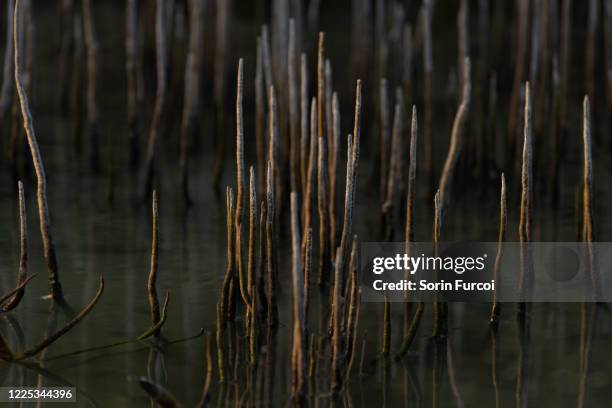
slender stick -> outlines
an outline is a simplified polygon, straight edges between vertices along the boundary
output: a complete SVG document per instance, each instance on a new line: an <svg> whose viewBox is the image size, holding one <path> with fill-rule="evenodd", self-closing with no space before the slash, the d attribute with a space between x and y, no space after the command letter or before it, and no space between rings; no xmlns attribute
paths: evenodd
<svg viewBox="0 0 612 408"><path fill-rule="evenodd" d="M298 128L299 124L298 111L298 84L297 61L296 32L295 19L290 19L289 24L288 79L289 85L289 115L290 137L290 185L291 191L300 191L299 174L300 169L299 156L299 143Z"/></svg>
<svg viewBox="0 0 612 408"><path fill-rule="evenodd" d="M268 303L267 310L267 322L269 326L274 327L278 324L278 309L276 299L276 264L275 260L276 254L274 246L274 229L275 207L275 193L272 172L272 162L268 159L266 183L266 200L267 204L266 215L266 258L267 280L267 299Z"/></svg>
<svg viewBox="0 0 612 408"><path fill-rule="evenodd" d="M320 31L318 41L317 76L317 133L319 137L325 137L324 128L325 113L324 109L325 99L325 48L325 36L323 32Z"/></svg>
<svg viewBox="0 0 612 408"><path fill-rule="evenodd" d="M361 80L357 80L355 102L354 125L354 132L352 138L349 134L349 148L347 152L347 166L345 196L345 203L343 223L343 228L340 243L340 256L335 258L341 262L335 265L340 271L341 276L344 283L345 255L348 251L349 240L352 233L353 213L355 198L356 181L360 150L361 118L362 92L362 84Z"/></svg>
<svg viewBox="0 0 612 408"><path fill-rule="evenodd" d="M587 243L587 248L588 254L587 259L593 294L598 302L601 300L601 288L599 274L597 269L594 250L592 244L594 238L593 227L593 181L592 154L590 112L590 105L589 98L586 94L583 101L583 130L582 134L583 142L583 178L582 182L583 192L582 196L583 218L583 223L582 240Z"/></svg>
<svg viewBox="0 0 612 408"><path fill-rule="evenodd" d="M317 162L317 144L318 140L317 131L317 127L311 125L310 132L310 144L307 176L306 193L304 199L304 204L303 225L306 230L312 227L313 209L315 201L315 197ZM317 123L317 98L313 97L311 104L311 110L310 123L314 124Z"/></svg>
<svg viewBox="0 0 612 408"><path fill-rule="evenodd" d="M310 297L310 285L312 270L312 251L313 247L312 240L312 227L305 231L304 246L304 308L305 324L307 325L309 313Z"/></svg>
<svg viewBox="0 0 612 408"><path fill-rule="evenodd" d="M265 122L265 96L266 92L263 81L263 56L261 36L257 40L256 62L255 83L255 125L256 147L256 160L258 183L258 189L264 192L265 178L265 153L266 149Z"/></svg>
<svg viewBox="0 0 612 408"><path fill-rule="evenodd" d="M336 392L340 389L342 382L340 366L341 361L340 340L340 302L342 282L341 283L342 277L340 268L336 267L335 272L332 301L332 350L331 373L332 382L331 383L331 388L332 392ZM343 255L341 249L338 249L336 259L336 266L342 261L340 259ZM348 149L351 149L350 144Z"/></svg>
<svg viewBox="0 0 612 408"><path fill-rule="evenodd" d="M210 386L212 382L212 377L213 361L211 343L211 335L208 331L205 338L206 352L206 375L202 389L202 392L198 407L205 407L208 403L210 399Z"/></svg>
<svg viewBox="0 0 612 408"><path fill-rule="evenodd" d="M153 191L152 206L152 238L151 247L150 268L148 276L147 285L148 302L149 304L151 325L154 326L160 321L160 308L157 291L158 258L159 238L159 224L158 199L156 190ZM157 336L160 332L155 332Z"/></svg>
<svg viewBox="0 0 612 408"><path fill-rule="evenodd" d="M236 163L237 169L236 173L237 183L237 190L234 227L236 236L235 251L240 291L246 308L248 308L251 303L248 296L248 288L244 288L242 253L242 222L244 202L244 184L245 180L244 169L244 139L243 116L242 102L243 98L243 59L241 58L238 65L237 82L236 111Z"/></svg>
<svg viewBox="0 0 612 408"><path fill-rule="evenodd" d="M13 34L14 42L14 68L15 82L21 108L23 123L37 178L37 197L41 236L43 243L44 254L46 260L49 280L50 294L55 301L61 301L63 298L61 286L59 281L58 268L54 244L51 232L50 217L47 201L45 168L39 148L34 129L32 116L30 111L29 104L23 82L23 70L20 51L22 14L21 0L17 0L15 6L13 26L14 30Z"/></svg>
<svg viewBox="0 0 612 408"><path fill-rule="evenodd" d="M340 144L340 113L337 93L334 91L332 101L332 121L333 125L332 130L332 146L330 153L331 158L329 175L330 185L329 208L330 230L330 249L331 259L334 259L336 247L337 247L337 213L336 202L337 178Z"/></svg>
<svg viewBox="0 0 612 408"><path fill-rule="evenodd" d="M252 298L255 297L255 284L256 280L255 267L256 258L255 251L256 242L255 241L258 228L257 221L258 223L257 214L257 195L255 169L251 165L249 173L249 228L247 262L247 284L248 296Z"/></svg>
<svg viewBox="0 0 612 408"><path fill-rule="evenodd" d="M469 109L471 97L470 62L469 58L464 61L464 70L465 78L463 78L464 87L462 93L462 99L454 119L449 148L439 183L441 213L444 217L444 211L450 200L451 187L454 173L461 149L463 141L463 132Z"/></svg>
<svg viewBox="0 0 612 408"><path fill-rule="evenodd" d="M385 292L384 296L383 319L383 329L382 342L381 355L385 358L389 356L390 350L391 328L391 315L390 317L391 310L391 306L387 295Z"/></svg>
<svg viewBox="0 0 612 408"><path fill-rule="evenodd" d="M498 238L498 248L494 266L493 279L496 284L497 289L500 285L500 281L499 272L501 267L501 263L504 251L504 246L507 217L506 192L506 182L504 173L502 173L501 178L500 207L499 229ZM493 293L493 299L490 317L490 324L497 327L501 307L498 301L498 294L496 289Z"/></svg>
<svg viewBox="0 0 612 408"><path fill-rule="evenodd" d="M525 287L528 283L529 275L529 269L528 252L524 244L531 241L531 229L532 199L531 195L532 167L532 147L533 149L531 114L532 108L529 82L525 82L525 89L524 128L524 139L522 157L521 186L521 200L519 230L519 241L521 245L521 249L520 253L521 263L519 283L519 287L521 299L525 297ZM523 315L525 311L525 304L521 302L519 305L519 315Z"/></svg>
<svg viewBox="0 0 612 408"><path fill-rule="evenodd" d="M406 254L410 254L410 243L414 241L414 210L415 188L417 152L418 132L417 112L415 104L412 108L411 130L411 134L409 152L409 161L408 182L406 204L406 222L405 237L406 245L405 250ZM399 351L396 356L396 360L402 358L407 352L415 337L422 315L424 306L424 302L419 302L411 322L409 318L409 309L407 299L405 299L404 320L404 337Z"/></svg>
<svg viewBox="0 0 612 408"><path fill-rule="evenodd" d="M328 186L329 182L328 177L327 152L325 139L319 134L318 141L318 189L317 194L319 222L319 261L318 284L320 286L327 282L331 263L329 241L330 240L329 229Z"/></svg>
<svg viewBox="0 0 612 408"><path fill-rule="evenodd" d="M27 279L28 247L27 220L25 198L22 181L18 181L19 211L20 238L19 243L19 267L17 277L17 285L20 285ZM17 307L24 295L25 288L20 288L11 299L2 306L2 311L8 311Z"/></svg>
<svg viewBox="0 0 612 408"><path fill-rule="evenodd" d="M292 365L293 381L292 379L293 396L299 398L303 397L306 391L306 384L305 380L306 372L307 340L305 335L304 290L301 243L299 224L299 212L296 192L291 192L291 203L292 260L293 303L293 336Z"/></svg>
<svg viewBox="0 0 612 408"><path fill-rule="evenodd" d="M308 100L308 76L306 55L302 52L300 62L300 169L302 188L302 193L304 198L306 197L307 183L308 158L309 122L308 113L309 115Z"/></svg>
<svg viewBox="0 0 612 408"><path fill-rule="evenodd" d="M221 299L219 303L219 313L221 321L225 323L225 319L232 320L233 316L232 313L233 308L231 302L233 298L232 293L232 282L234 278L233 232L234 234L233 222L234 216L233 193L231 188L227 186L226 193L226 220L227 224L226 257L226 270L221 292Z"/></svg>
<svg viewBox="0 0 612 408"><path fill-rule="evenodd" d="M333 94L332 71L331 63L329 59L325 59L325 87L324 91L325 117L325 125L326 139L328 142L328 152L329 156L328 163L331 172L333 150L335 149L334 143L335 141L333 134L333 108L332 104Z"/></svg>
<svg viewBox="0 0 612 408"><path fill-rule="evenodd" d="M437 293L436 296L436 300L433 305L434 325L431 337L438 338L445 336L447 331L446 312L446 306L444 302L439 301ZM442 223L442 209L440 191L437 191L434 200L434 222L433 233L434 255L438 257L439 251L440 236Z"/></svg>

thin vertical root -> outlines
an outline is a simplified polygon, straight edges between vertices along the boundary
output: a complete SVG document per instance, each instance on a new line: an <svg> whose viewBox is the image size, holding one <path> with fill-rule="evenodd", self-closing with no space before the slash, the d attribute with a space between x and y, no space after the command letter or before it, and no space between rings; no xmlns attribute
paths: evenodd
<svg viewBox="0 0 612 408"><path fill-rule="evenodd" d="M328 182L329 184L328 175L327 152L325 139L319 134L318 153L318 169L317 173L318 177L318 189L317 193L318 203L319 227L319 255L318 284L321 286L328 281L329 270L331 263L329 241L330 237L329 233Z"/></svg>
<svg viewBox="0 0 612 408"><path fill-rule="evenodd" d="M156 190L154 189L152 199L152 238L151 245L150 268L147 281L147 293L149 306L151 326L155 326L160 320L160 308L157 291L158 258L159 238L159 224L158 199ZM159 336L159 330L154 333Z"/></svg>
<svg viewBox="0 0 612 408"><path fill-rule="evenodd" d="M306 391L306 383L305 379L306 371L307 340L305 335L304 292L304 287L302 265L302 259L301 242L299 226L299 212L296 192L291 192L291 203L292 265L293 299L293 334L292 367L293 378L292 380L293 396L300 398L304 396Z"/></svg>
<svg viewBox="0 0 612 408"><path fill-rule="evenodd" d="M500 287L499 275L504 249L505 234L507 218L506 195L506 182L504 173L502 173L501 178L500 207L499 229L498 238L498 247L493 274L493 279L496 283L496 287ZM497 300L498 296L497 290L493 292L493 299L490 317L490 325L497 326L501 310L500 304Z"/></svg>
<svg viewBox="0 0 612 408"><path fill-rule="evenodd" d="M470 65L469 58L464 61L464 66L463 70L464 76L462 80L464 84L462 92L462 99L454 119L449 148L439 184L438 190L440 191L440 195L441 215L444 216L444 212L449 203L452 183L453 178L463 141L463 132L469 109L471 96Z"/></svg>
<svg viewBox="0 0 612 408"><path fill-rule="evenodd" d="M40 151L34 129L32 116L30 111L29 104L23 82L23 70L21 59L20 45L22 38L22 13L21 0L16 0L15 7L13 24L14 54L14 69L15 83L21 107L22 119L36 174L37 180L37 197L41 236L43 242L44 254L46 259L51 297L56 301L61 301L63 297L61 286L59 279L58 268L54 244L51 232L50 217L47 201L45 168Z"/></svg>
<svg viewBox="0 0 612 408"><path fill-rule="evenodd" d="M17 277L17 283L18 287L23 284L27 277L28 249L28 244L27 221L25 201L24 191L22 182L18 180L19 212L20 237L19 242L19 267ZM18 306L24 295L25 290L22 286L6 303L0 301L2 305L2 310L6 312L14 309Z"/></svg>

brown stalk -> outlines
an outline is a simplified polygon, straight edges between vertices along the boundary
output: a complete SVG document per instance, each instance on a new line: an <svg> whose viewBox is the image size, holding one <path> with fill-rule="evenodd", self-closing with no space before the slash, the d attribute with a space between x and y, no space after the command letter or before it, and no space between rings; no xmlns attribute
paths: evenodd
<svg viewBox="0 0 612 408"><path fill-rule="evenodd" d="M27 221L25 201L24 191L22 182L18 180L19 212L20 229L19 252L19 268L17 276L17 283L18 287L24 283L27 277L28 249L27 251L28 244ZM23 297L25 291L23 286L7 301L0 301L2 305L2 310L6 312L15 309L19 304Z"/></svg>
<svg viewBox="0 0 612 408"><path fill-rule="evenodd" d="M223 384L226 380L225 371L225 357L223 340L224 336L224 322L226 318L223 312L224 307L223 304L224 300L222 297L221 302L217 303L216 312L216 326L215 337L217 349L217 364L218 368L219 382Z"/></svg>
<svg viewBox="0 0 612 408"><path fill-rule="evenodd" d="M417 154L418 128L416 105L412 105L411 132L409 155L408 182L406 204L406 224L405 237L406 245L405 250L407 254L410 254L410 243L414 241L414 211L415 189ZM414 339L424 310L424 302L419 302L411 321L409 317L409 303L405 302L409 299L405 299L404 320L404 337L399 351L396 356L396 359L400 359L406 354Z"/></svg>
<svg viewBox="0 0 612 408"><path fill-rule="evenodd" d="M156 189L155 191L154 189L152 199L152 238L151 247L150 268L147 283L147 291L150 314L151 325L154 326L160 321L160 311L157 290L158 259L159 237L159 224L158 201ZM155 335L159 335L158 331Z"/></svg>
<svg viewBox="0 0 612 408"><path fill-rule="evenodd" d="M463 78L464 86L462 92L462 99L453 122L452 130L449 148L440 179L438 190L440 191L440 208L442 216L444 216L444 211L449 203L451 191L452 182L458 159L460 154L463 141L465 124L469 110L471 97L470 62L469 58L464 61L464 70L465 78Z"/></svg>
<svg viewBox="0 0 612 408"><path fill-rule="evenodd" d="M14 83L12 78L14 70L13 59L14 50L13 45L14 25L13 14L15 7L14 0L7 0L6 3L7 10L6 19L6 44L4 53L3 78L2 86L0 89L0 122L3 122L4 117L12 104L13 98L13 87Z"/></svg>
<svg viewBox="0 0 612 408"><path fill-rule="evenodd" d="M330 59L325 59L325 87L324 92L325 114L325 135L328 142L329 150L329 156L328 163L330 167L330 171L331 173L332 155L335 147L334 144L335 140L333 134L333 94L332 69ZM324 135L321 132L320 135Z"/></svg>
<svg viewBox="0 0 612 408"><path fill-rule="evenodd" d="M274 86L270 86L268 91L269 103L269 114L268 129L269 133L268 146L268 159L271 163L272 175L272 181L274 185L276 201L275 204L275 210L280 211L279 206L281 195L282 195L279 171L280 167L279 155L280 145L279 135L277 101L276 94ZM278 217L277 213L274 217ZM273 233L276 234L276 229Z"/></svg>
<svg viewBox="0 0 612 408"><path fill-rule="evenodd" d="M317 127L311 125L310 132L310 143L308 165L306 188L306 192L304 198L303 223L305 231L312 227L313 209L315 201L316 188L317 154L317 144L318 140L317 131ZM317 97L312 98L311 106L310 123L314 124L317 123Z"/></svg>
<svg viewBox="0 0 612 408"><path fill-rule="evenodd" d="M266 183L266 200L267 204L266 215L266 259L267 281L267 322L269 326L274 327L278 324L278 310L276 296L276 251L274 245L275 241L274 236L275 202L275 193L272 172L272 162L268 159Z"/></svg>
<svg viewBox="0 0 612 408"><path fill-rule="evenodd" d="M206 347L206 375L203 386L202 390L202 394L197 406L201 408L205 407L208 403L210 399L210 386L212 382L212 372L213 366L211 344L211 336L210 332L207 332L205 341Z"/></svg>
<svg viewBox="0 0 612 408"><path fill-rule="evenodd" d="M332 350L331 369L331 388L332 392L336 392L340 390L342 384L341 371L341 355L340 344L341 340L340 325L340 299L341 295L342 277L340 268L336 267L335 272L332 301L332 339L331 346ZM337 249L336 261L336 265L340 265L342 255L343 256L341 248ZM349 143L349 151L353 149Z"/></svg>
<svg viewBox="0 0 612 408"><path fill-rule="evenodd" d="M291 203L292 260L293 303L293 338L292 361L292 386L294 398L300 398L304 396L306 391L306 383L305 379L306 373L307 339L305 334L304 287L304 283L302 265L302 259L301 242L299 226L299 212L296 192L291 192Z"/></svg>
<svg viewBox="0 0 612 408"><path fill-rule="evenodd" d="M520 255L521 263L519 283L520 296L522 300L525 296L525 287L530 276L528 276L529 270L528 252L525 247L525 243L531 242L531 238L532 192L531 188L532 176L532 151L533 147L531 114L532 110L530 90L529 82L525 82L525 89L524 128L524 139L522 155L521 188L521 199L519 229ZM520 302L519 309L519 314L523 315L525 311L525 304Z"/></svg>
<svg viewBox="0 0 612 408"><path fill-rule="evenodd" d="M16 305L12 306L6 303L13 300L18 294L23 292L26 286L31 282L33 278L37 276L37 274L30 275L32 276L27 276L12 290L6 294L0 297L0 305L2 305L2 311L6 312L15 309Z"/></svg>
<svg viewBox="0 0 612 408"><path fill-rule="evenodd" d="M165 323L167 319L167 310L170 298L170 293L171 292L167 291L163 305L161 309L161 315L159 320L153 325L143 333L137 337L137 340L141 341L151 336L153 336L160 332L161 329Z"/></svg>
<svg viewBox="0 0 612 408"><path fill-rule="evenodd" d="M389 356L390 350L391 326L391 315L390 317L391 310L391 306L387 295L385 292L384 296L383 319L383 325L382 342L381 355L385 358Z"/></svg>
<svg viewBox="0 0 612 408"><path fill-rule="evenodd" d="M258 181L258 190L264 191L265 175L265 147L266 143L265 128L265 97L266 91L263 82L263 67L262 44L261 37L257 37L256 63L255 80L255 126L256 148L256 161Z"/></svg>
<svg viewBox="0 0 612 408"><path fill-rule="evenodd" d="M446 304L438 300L438 296L436 293L436 299L433 306L433 314L434 326L432 332L432 338L439 338L445 336L447 332L447 323ZM434 222L433 233L434 255L438 257L442 219L442 203L439 189L434 198Z"/></svg>
<svg viewBox="0 0 612 408"><path fill-rule="evenodd" d="M164 0L156 0L156 21L155 25L157 86L153 116L149 133L146 159L144 169L144 197L148 197L153 189L155 170L155 161L157 140L161 131L161 122L165 104L167 81L166 75L167 57L166 41L165 12Z"/></svg>
<svg viewBox="0 0 612 408"><path fill-rule="evenodd" d="M330 223L330 253L333 260L337 244L337 218L336 197L337 173L340 145L340 113L337 93L334 91L332 101L332 136L333 146L330 152L331 157L329 178L330 180L329 213Z"/></svg>
<svg viewBox="0 0 612 408"><path fill-rule="evenodd" d="M234 279L234 265L233 242L233 223L234 215L233 190L229 187L226 188L226 216L227 224L226 259L227 265L221 292L221 299L219 303L220 317L224 323L226 319L231 321L233 317L231 312L233 308L231 304L232 298L232 282Z"/></svg>
<svg viewBox="0 0 612 408"><path fill-rule="evenodd" d="M299 130L298 97L298 79L297 66L296 27L294 18L289 20L289 45L288 56L289 112L290 144L290 185L291 191L300 192L299 173L300 169L299 156L299 138L298 134Z"/></svg>
<svg viewBox="0 0 612 408"><path fill-rule="evenodd" d="M256 261L255 249L256 243L256 236L258 228L257 221L258 223L257 214L257 195L255 169L251 165L249 173L249 232L248 241L247 264L247 288L249 297L255 297L256 267L255 263Z"/></svg>
<svg viewBox="0 0 612 408"><path fill-rule="evenodd" d="M243 60L242 57L239 61L237 79L236 114L236 142L237 190L234 227L235 231L235 246L236 266L238 273L238 277L240 292L242 298L245 306L248 310L251 303L249 296L249 286L245 287L245 279L243 266L242 245L242 224L244 201L244 184L245 180L244 169L244 148L243 107L242 109L243 97Z"/></svg>
<svg viewBox="0 0 612 408"><path fill-rule="evenodd" d="M324 137L324 127L325 113L324 109L325 99L325 59L325 36L323 32L319 32L318 43L317 73L317 99L316 97L317 105L317 133L319 137Z"/></svg>
<svg viewBox="0 0 612 408"><path fill-rule="evenodd" d="M592 153L590 113L590 105L589 98L586 94L583 101L583 130L582 134L583 142L583 178L582 182L583 192L582 196L583 216L583 223L582 240L587 243L587 259L593 293L597 301L601 301L601 292L599 275L597 270L594 250L592 244L594 238L593 229L593 182Z"/></svg>
<svg viewBox="0 0 612 408"><path fill-rule="evenodd" d="M304 313L306 325L308 321L310 300L310 285L312 270L312 228L308 228L310 229L306 230L304 241L305 242L304 249Z"/></svg>
<svg viewBox="0 0 612 408"><path fill-rule="evenodd" d="M317 198L318 204L319 226L319 253L318 284L320 286L328 282L329 276L329 271L331 263L329 242L330 238L329 226L328 187L329 182L328 177L327 152L325 139L319 134L318 141L318 167L317 171L318 185Z"/></svg>
<svg viewBox="0 0 612 408"><path fill-rule="evenodd" d="M41 236L43 243L44 255L47 262L47 266L51 296L56 301L61 301L63 297L61 286L59 281L58 266L51 231L50 219L47 201L46 184L46 177L44 165L38 144L34 129L32 116L30 111L29 104L23 82L23 68L21 62L20 44L22 32L21 28L22 20L22 15L21 0L16 0L15 7L13 24L14 54L14 69L15 83L19 99L24 128L36 174L37 180L37 197Z"/></svg>
<svg viewBox="0 0 612 408"><path fill-rule="evenodd" d="M308 76L306 55L302 52L300 63L300 171L303 197L306 197L307 183L308 155L309 124L308 91Z"/></svg>
<svg viewBox="0 0 612 408"><path fill-rule="evenodd" d="M357 287L356 274L358 260L357 262L356 240L354 240L352 255L353 259L355 259L353 269L353 291L351 301L351 307L349 310L349 318L347 323L347 327L349 331L347 335L347 364L345 372L345 385L349 380L357 348L357 333L360 315L360 307L361 303L362 289Z"/></svg>
<svg viewBox="0 0 612 408"><path fill-rule="evenodd" d="M499 272L501 267L501 263L504 251L504 246L507 217L506 192L506 182L504 173L502 173L501 178L500 207L499 229L498 238L498 245L493 274L493 279L496 283L496 287L500 286ZM493 293L493 299L490 317L490 324L495 327L497 326L500 314L501 306L497 300L498 296L496 289Z"/></svg>
<svg viewBox="0 0 612 408"><path fill-rule="evenodd" d="M180 183L185 201L188 205L192 202L189 190L189 168L188 163L191 140L197 136L198 132L198 125L200 101L200 78L202 55L202 48L201 39L203 35L202 25L203 17L203 5L202 0L192 0L188 2L190 4L189 23L189 37L188 52L185 65L184 86L184 103L181 124L180 155Z"/></svg>
<svg viewBox="0 0 612 408"><path fill-rule="evenodd" d="M345 255L348 251L349 240L352 233L353 212L355 197L356 181L360 150L361 118L362 94L362 84L361 79L357 80L356 89L354 119L354 131L353 136L349 136L349 140L347 154L347 166L345 196L345 204L343 222L343 228L340 243L340 257L336 256L336 260L341 261L334 266L339 269L344 283Z"/></svg>

